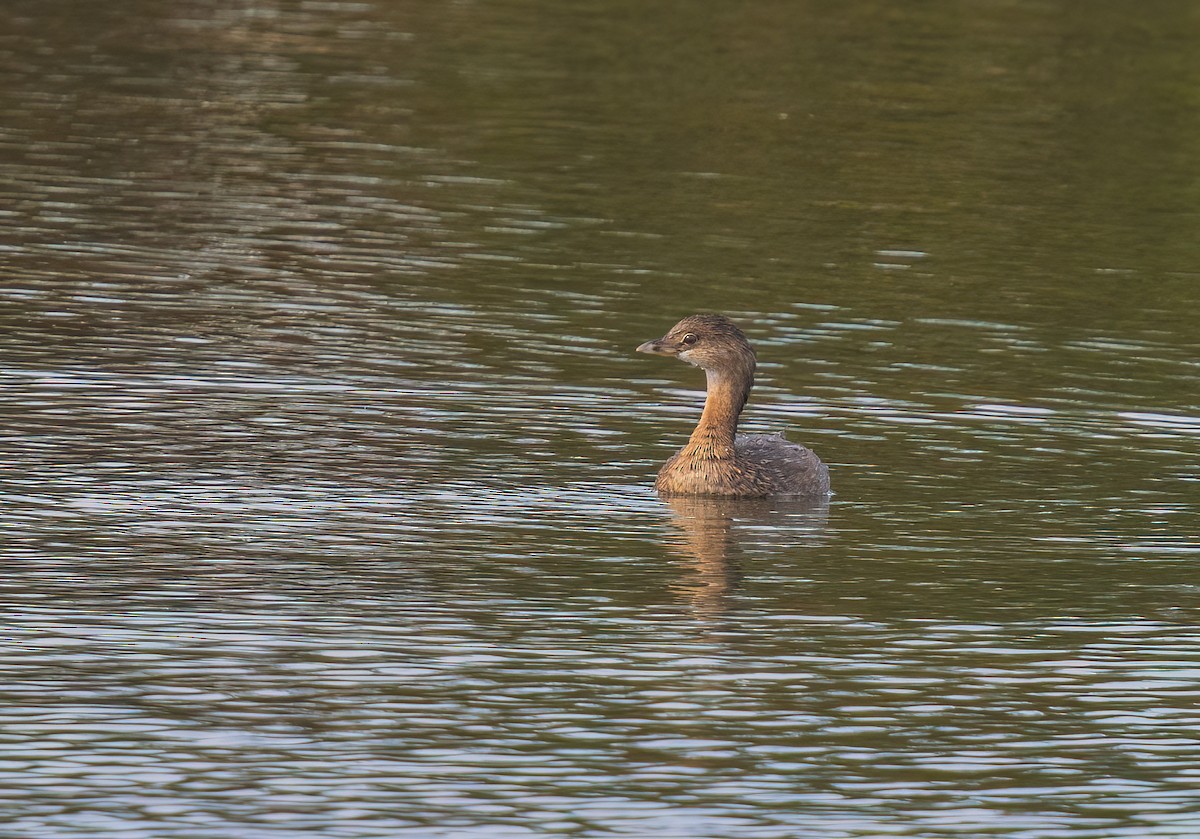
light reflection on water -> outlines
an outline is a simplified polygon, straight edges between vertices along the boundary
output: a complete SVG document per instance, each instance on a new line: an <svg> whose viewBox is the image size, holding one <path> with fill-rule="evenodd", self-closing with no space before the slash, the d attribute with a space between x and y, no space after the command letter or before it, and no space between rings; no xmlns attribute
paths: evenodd
<svg viewBox="0 0 1200 839"><path fill-rule="evenodd" d="M721 42L647 9L526 5L193 3L118 9L21 4L0 44L3 276L0 280L0 547L6 651L0 655L0 808L7 830L21 836L665 836L1194 836L1198 639L1197 372L1190 154L1172 158L1178 177L1157 182L1142 161L1161 158L1161 138L1112 136L1107 112L1086 123L1087 86L1059 67L1049 45L1088 40L1126 51L1127 13L1097 10L1055 23L1023 2L977 26L945 11L747 11ZM831 462L836 496L827 504L659 500L650 488L655 468L685 439L703 396L698 372L636 357L632 348L691 310L722 309L746 325L762 360L746 428L787 431ZM1152 64L1141 97L1170 113L1176 89L1152 84L1198 73ZM825 53L811 56L777 32L812 32ZM1096 133L1120 151L1111 158L1079 152ZM1164 12L1138 24L1190 32ZM986 120L967 106L988 91Z"/></svg>
<svg viewBox="0 0 1200 839"><path fill-rule="evenodd" d="M43 606L31 610L13 628L34 659L6 673L10 789L39 790L44 812L10 822L13 830L94 831L110 826L153 832L234 821L251 835L306 828L358 836L430 825L471 835L541 830L664 832L668 835L765 835L788 827L818 836L884 832L900 818L918 836L1069 825L1103 832L1129 817L1147 831L1187 823L1195 772L1180 761L1195 750L1196 635L1192 627L1150 622L1055 621L988 625L921 620L886 623L780 612L745 615L722 626L692 627L664 611L591 602L577 606L481 598L465 603L430 592L401 611L385 600L346 593L341 609L322 596L318 613L304 613L290 597L279 615L265 597L255 613L204 612L184 606L125 615L81 615Z"/></svg>
<svg viewBox="0 0 1200 839"><path fill-rule="evenodd" d="M553 343L536 373L518 363L545 334L500 309L404 307L422 326L397 325L357 300L296 286L313 315L182 333L165 324L101 334L28 330L4 372L13 467L4 478L8 621L15 655L4 662L5 752L13 830L33 835L185 835L234 827L240 835L524 835L559 832L692 836L869 835L902 826L915 835L1062 830L1084 835L1186 835L1195 755L1196 583L1179 565L1197 553L1186 489L1163 487L1163 475L1193 482L1195 422L1191 415L1121 409L1117 399L1011 402L939 382L902 400L882 396L890 367L821 350L820 364L837 384L792 394L787 363L767 361L750 424L793 424L834 461L838 493L829 507L658 500L648 488L655 464L685 435L701 397L694 381L576 376L598 368L636 370L625 354L641 335ZM832 328L823 324L762 342L762 356L780 358ZM483 321L500 343L469 344ZM75 299L55 310L83 316L90 301Z"/></svg>

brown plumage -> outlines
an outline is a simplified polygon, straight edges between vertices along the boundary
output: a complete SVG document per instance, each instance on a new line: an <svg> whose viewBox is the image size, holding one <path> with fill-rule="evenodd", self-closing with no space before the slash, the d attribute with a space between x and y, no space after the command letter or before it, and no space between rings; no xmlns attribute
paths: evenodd
<svg viewBox="0 0 1200 839"><path fill-rule="evenodd" d="M705 370L707 377L707 396L700 420L688 443L660 469L654 486L665 495L747 497L786 495L813 497L829 494L828 469L810 449L785 440L781 435L737 435L737 422L752 387L756 361L754 351L739 327L722 315L691 315L678 322L664 337L640 345L636 351L677 357Z"/></svg>

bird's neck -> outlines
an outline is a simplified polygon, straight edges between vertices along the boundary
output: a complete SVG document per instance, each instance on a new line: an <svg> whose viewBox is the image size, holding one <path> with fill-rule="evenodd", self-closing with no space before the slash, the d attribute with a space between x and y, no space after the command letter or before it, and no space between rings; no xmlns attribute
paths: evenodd
<svg viewBox="0 0 1200 839"><path fill-rule="evenodd" d="M707 459L728 459L734 456L737 422L753 384L753 370L724 369L720 370L707 370L707 394L705 404L700 420L689 441L689 446L697 456Z"/></svg>

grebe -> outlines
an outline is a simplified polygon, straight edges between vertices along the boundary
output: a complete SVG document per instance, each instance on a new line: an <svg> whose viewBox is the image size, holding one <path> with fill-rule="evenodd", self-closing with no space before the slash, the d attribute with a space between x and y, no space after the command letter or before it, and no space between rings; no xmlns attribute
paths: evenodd
<svg viewBox="0 0 1200 839"><path fill-rule="evenodd" d="M707 394L702 415L688 442L660 469L654 487L667 496L716 496L749 498L782 495L815 497L829 494L828 469L810 449L785 440L782 435L737 435L737 422L752 387L757 357L742 331L728 317L712 314L688 315L661 338L638 346L636 351L675 357L706 370Z"/></svg>

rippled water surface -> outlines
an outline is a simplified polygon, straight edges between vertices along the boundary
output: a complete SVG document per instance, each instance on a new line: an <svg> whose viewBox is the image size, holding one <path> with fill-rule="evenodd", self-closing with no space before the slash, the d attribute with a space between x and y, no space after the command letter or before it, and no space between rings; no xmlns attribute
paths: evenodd
<svg viewBox="0 0 1200 839"><path fill-rule="evenodd" d="M0 589L6 642L0 655L0 830L14 837L807 837L1191 837L1200 834L1200 242L1198 238L1200 19L1183 4L749 4L318 2L271 0L97 3L13 1L0 14ZM650 489L656 468L687 436L703 395L698 371L631 351L687 313L710 310L736 317L759 348L760 374L744 427L786 431L830 462L836 494L829 502L661 500Z"/></svg>

